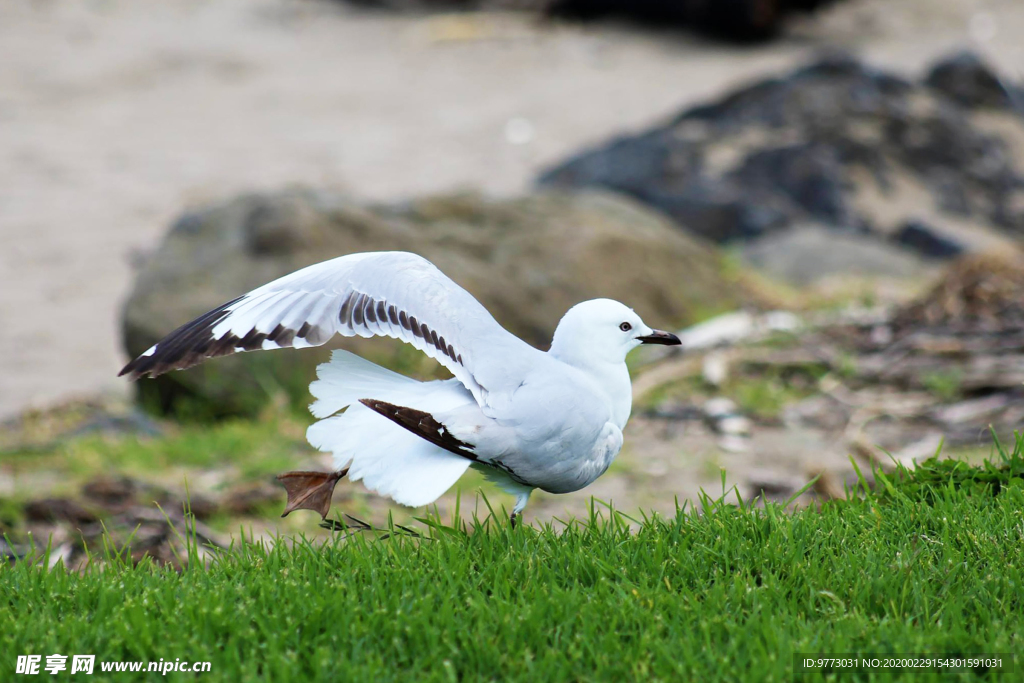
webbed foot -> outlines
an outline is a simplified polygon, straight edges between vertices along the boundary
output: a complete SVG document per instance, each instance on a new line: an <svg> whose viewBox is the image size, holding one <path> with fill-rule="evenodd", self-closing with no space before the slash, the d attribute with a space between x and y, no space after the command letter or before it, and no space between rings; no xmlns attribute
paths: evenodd
<svg viewBox="0 0 1024 683"><path fill-rule="evenodd" d="M281 516L284 517L297 509L308 509L320 513L325 520L330 510L333 492L339 480L347 474L348 468L340 471L328 472L294 471L282 474L276 477L284 485L287 495L287 504Z"/></svg>

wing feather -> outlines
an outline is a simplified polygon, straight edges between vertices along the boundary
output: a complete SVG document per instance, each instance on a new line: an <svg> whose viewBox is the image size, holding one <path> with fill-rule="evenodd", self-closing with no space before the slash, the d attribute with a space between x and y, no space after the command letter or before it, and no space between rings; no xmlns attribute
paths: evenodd
<svg viewBox="0 0 1024 683"><path fill-rule="evenodd" d="M484 406L491 392L515 389L511 378L520 377L539 352L502 328L478 301L424 258L407 252L377 252L347 255L305 268L247 293L178 328L123 368L120 374L135 379L190 367L211 357L251 350L319 346L335 335L364 337L387 336L407 342L448 368Z"/></svg>

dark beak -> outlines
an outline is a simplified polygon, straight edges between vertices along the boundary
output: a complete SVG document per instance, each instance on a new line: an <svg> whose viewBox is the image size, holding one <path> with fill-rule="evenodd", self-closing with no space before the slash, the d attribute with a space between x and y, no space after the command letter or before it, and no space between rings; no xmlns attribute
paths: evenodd
<svg viewBox="0 0 1024 683"><path fill-rule="evenodd" d="M667 332L654 329L650 335L636 337L644 344L654 344L674 346L681 345L681 340L674 334Z"/></svg>

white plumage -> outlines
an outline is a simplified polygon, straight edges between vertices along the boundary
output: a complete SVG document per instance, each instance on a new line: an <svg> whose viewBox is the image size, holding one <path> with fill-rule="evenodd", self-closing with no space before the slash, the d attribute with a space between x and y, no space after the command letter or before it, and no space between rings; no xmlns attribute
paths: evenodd
<svg viewBox="0 0 1024 683"><path fill-rule="evenodd" d="M347 255L305 268L248 293L177 329L126 366L121 372L135 378L186 368L210 357L245 351L322 345L334 335L395 337L416 347L452 371L454 380L422 382L394 373L345 351L334 352L331 361L320 366L310 389L317 400L310 408L318 420L306 434L313 447L333 453L339 470L347 466L349 478L404 505L419 506L436 500L472 465L519 497L513 515L522 509L533 487L563 493L584 487L603 473L622 446L622 431L630 413L631 389L624 356L641 343L679 344L676 336L648 328L632 310L607 298L585 302L570 309L559 324L550 351L542 353L503 329L477 300L421 257L399 251Z"/></svg>
<svg viewBox="0 0 1024 683"><path fill-rule="evenodd" d="M371 397L399 405L428 410L449 410L472 401L472 395L456 380L420 382L390 371L346 351L333 351L331 362L320 365L317 371L318 379L310 385L310 391L317 400L310 408L315 417L323 418L308 429L307 440L317 449L334 454L336 468L349 467L348 477L353 481L362 481L368 489L406 506L420 506L434 501L452 486L470 465L471 461L442 449L422 439L411 432L385 420L378 414L357 402L362 398Z"/></svg>

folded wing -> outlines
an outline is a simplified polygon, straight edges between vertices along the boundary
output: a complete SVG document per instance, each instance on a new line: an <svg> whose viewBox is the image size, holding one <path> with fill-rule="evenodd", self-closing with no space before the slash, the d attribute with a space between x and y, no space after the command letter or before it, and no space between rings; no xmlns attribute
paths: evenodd
<svg viewBox="0 0 1024 683"><path fill-rule="evenodd" d="M362 337L385 336L405 341L440 362L485 406L489 393L514 390L513 381L539 352L502 328L478 301L424 258L407 252L375 252L347 255L304 268L243 295L178 328L123 368L120 374L135 379L190 367L208 358L245 351L320 346L336 334Z"/></svg>

